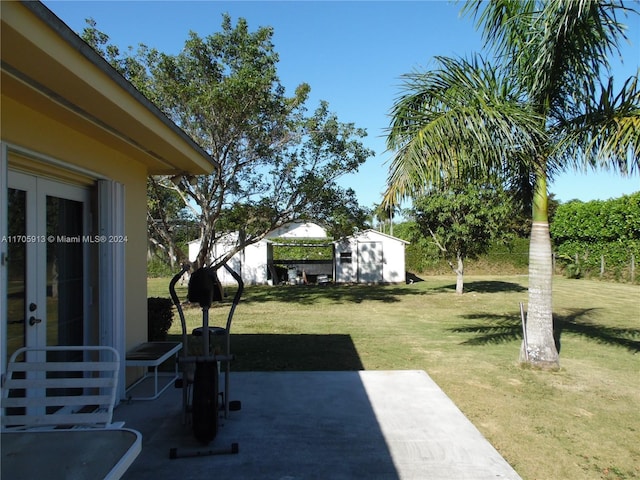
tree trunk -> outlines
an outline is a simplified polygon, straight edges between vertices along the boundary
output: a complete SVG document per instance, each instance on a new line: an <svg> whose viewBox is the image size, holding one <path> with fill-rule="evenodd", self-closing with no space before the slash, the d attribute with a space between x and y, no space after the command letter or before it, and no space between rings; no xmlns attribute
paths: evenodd
<svg viewBox="0 0 640 480"><path fill-rule="evenodd" d="M556 368L559 364L558 354L555 344L553 332L551 246L548 223L534 222L532 228L529 261L529 301L527 319L527 338L528 362L534 366L546 368ZM525 361L521 354L521 361Z"/></svg>
<svg viewBox="0 0 640 480"><path fill-rule="evenodd" d="M200 248L193 266L194 270L206 266L212 261L212 252L214 241L214 231L209 224L205 224L204 228L201 224L200 241Z"/></svg>
<svg viewBox="0 0 640 480"><path fill-rule="evenodd" d="M529 363L533 366L544 368L557 368L560 364L554 339L552 301L552 253L547 216L547 205L546 178L542 175L537 179L536 191L534 195L533 220L530 243L529 260L529 298L526 329L527 337L527 355L524 354L524 345L520 352L520 361Z"/></svg>
<svg viewBox="0 0 640 480"><path fill-rule="evenodd" d="M456 294L462 295L464 291L464 276L463 278L464 273L463 258L459 255L457 255L457 269L455 270L456 276Z"/></svg>

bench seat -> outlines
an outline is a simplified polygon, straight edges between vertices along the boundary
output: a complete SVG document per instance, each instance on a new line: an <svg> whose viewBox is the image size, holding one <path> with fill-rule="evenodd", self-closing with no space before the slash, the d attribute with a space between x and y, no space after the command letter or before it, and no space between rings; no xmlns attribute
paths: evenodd
<svg viewBox="0 0 640 480"><path fill-rule="evenodd" d="M178 342L145 342L135 347L126 354L126 359L125 363L126 367L145 367L145 372L143 376L129 387L127 389L127 400L152 400L156 399L179 378L177 357L178 353L182 348L182 343ZM153 377L154 387L153 394L149 396L133 396L133 392L136 387L149 378L149 367L153 372ZM158 367L170 359L172 356L176 356L175 368L174 372L162 373L158 372ZM165 384L160 388L158 380L160 376L169 377Z"/></svg>

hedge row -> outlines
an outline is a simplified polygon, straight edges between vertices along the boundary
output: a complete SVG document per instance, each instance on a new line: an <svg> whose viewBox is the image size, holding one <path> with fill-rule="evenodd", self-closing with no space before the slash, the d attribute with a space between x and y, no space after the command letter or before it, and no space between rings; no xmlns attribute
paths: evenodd
<svg viewBox="0 0 640 480"><path fill-rule="evenodd" d="M623 279L635 280L636 263L640 260L640 192L614 199L603 201L598 200L587 202L573 201L559 206L551 226L551 235L555 246L556 262L564 269L568 276L575 277L586 275L597 275Z"/></svg>
<svg viewBox="0 0 640 480"><path fill-rule="evenodd" d="M570 242L613 243L629 244L640 240L640 192L614 199L603 201L597 200L588 202L572 201L558 206L551 227L551 235L557 247Z"/></svg>

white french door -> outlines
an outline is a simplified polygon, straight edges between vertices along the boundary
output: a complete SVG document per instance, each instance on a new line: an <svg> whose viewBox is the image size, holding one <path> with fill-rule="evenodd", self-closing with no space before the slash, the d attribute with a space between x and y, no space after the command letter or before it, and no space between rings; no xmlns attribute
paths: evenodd
<svg viewBox="0 0 640 480"><path fill-rule="evenodd" d="M7 244L7 275L6 360L18 348L25 346L63 345L83 345L87 337L88 299L88 246L90 190L85 188L15 171L9 170L7 196L8 204L6 238Z"/></svg>

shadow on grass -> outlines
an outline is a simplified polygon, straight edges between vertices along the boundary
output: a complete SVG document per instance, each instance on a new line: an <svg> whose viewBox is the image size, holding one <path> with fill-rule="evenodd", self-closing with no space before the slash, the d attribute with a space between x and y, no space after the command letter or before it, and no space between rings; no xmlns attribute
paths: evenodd
<svg viewBox="0 0 640 480"><path fill-rule="evenodd" d="M342 334L231 334L231 349L236 357L232 364L232 370L237 371L344 371L365 370L350 335Z"/></svg>
<svg viewBox="0 0 640 480"><path fill-rule="evenodd" d="M271 287L255 287L245 290L242 300L243 304L258 302L262 303L272 301L294 303L298 303L302 305L313 305L319 300L328 300L337 303L360 303L364 301L378 301L386 303L392 303L401 301L401 297L408 295L424 295L430 292L417 290L406 285L365 285L361 284L355 285L341 285L283 285Z"/></svg>
<svg viewBox="0 0 640 480"><path fill-rule="evenodd" d="M424 281L425 280L415 274L407 271L405 274L406 282L410 284Z"/></svg>
<svg viewBox="0 0 640 480"><path fill-rule="evenodd" d="M596 309L572 309L568 315L554 315L554 337L558 351L560 353L562 334L567 333L575 334L602 344L624 347L632 353L640 353L640 340L634 340L640 337L640 329L634 328L609 327L589 320L589 314ZM522 328L520 316L516 314L492 315L481 314L473 315L464 315L463 318L477 322L450 329L452 332L477 334L476 336L461 343L471 345L479 345L505 343L522 339Z"/></svg>
<svg viewBox="0 0 640 480"><path fill-rule="evenodd" d="M464 283L464 292L468 293L472 292L481 293L516 292L522 292L527 290L527 288L517 283L500 281L472 281ZM443 286L438 289L440 291L455 291L457 285L452 284L450 285Z"/></svg>
<svg viewBox="0 0 640 480"><path fill-rule="evenodd" d="M625 348L634 353L640 352L640 340L635 340L635 338L640 338L640 328L631 328L609 327L587 320L582 320L581 317L586 316L594 309L574 309L569 315L554 317L554 334L558 351L560 351L562 333L567 332L591 339L603 344L620 346Z"/></svg>

